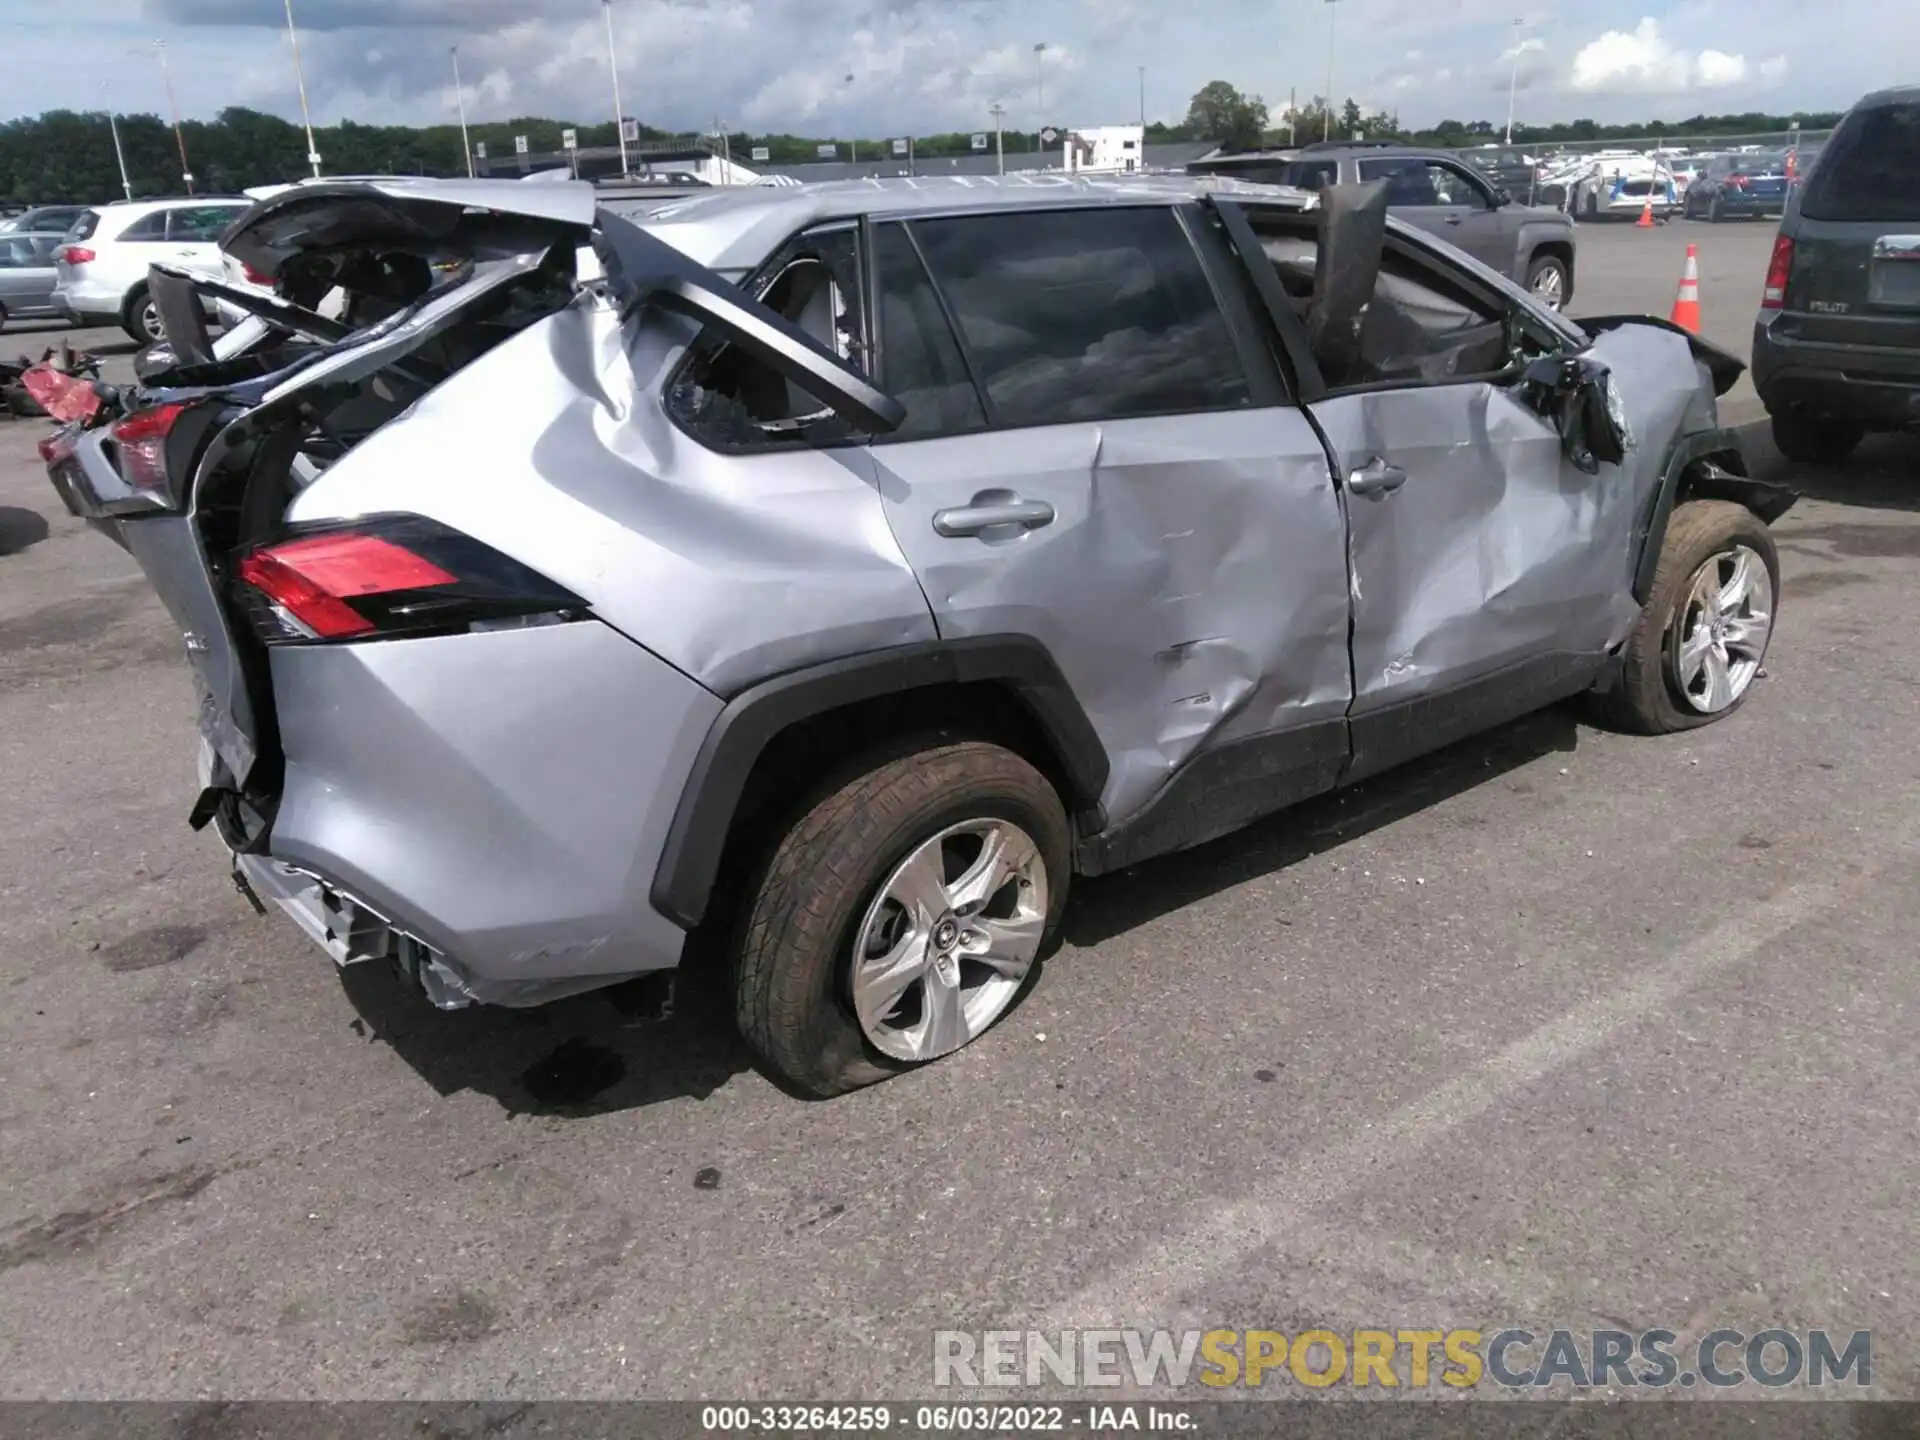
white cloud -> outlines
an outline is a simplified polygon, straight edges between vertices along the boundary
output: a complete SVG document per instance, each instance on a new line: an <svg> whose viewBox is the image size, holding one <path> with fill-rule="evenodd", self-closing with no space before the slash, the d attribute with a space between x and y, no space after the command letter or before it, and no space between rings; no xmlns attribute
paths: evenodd
<svg viewBox="0 0 1920 1440"><path fill-rule="evenodd" d="M1708 48L1694 55L1665 39L1656 20L1647 16L1632 30L1607 31L1576 52L1567 84L1576 92L1628 95L1675 96L1692 89L1719 89L1737 86L1749 79L1749 66L1746 57ZM1776 79L1785 72L1784 56L1762 64L1762 78Z"/></svg>
<svg viewBox="0 0 1920 1440"><path fill-rule="evenodd" d="M1776 84L1786 76L1788 69L1788 61L1786 55L1777 55L1763 60L1759 67L1759 74L1762 81L1768 84Z"/></svg>
<svg viewBox="0 0 1920 1440"><path fill-rule="evenodd" d="M1747 76L1748 67L1744 57L1707 49L1700 54L1695 66L1696 82L1703 88L1720 88L1741 83Z"/></svg>
<svg viewBox="0 0 1920 1440"><path fill-rule="evenodd" d="M1634 31L1608 31L1579 50L1574 57L1570 81L1573 88L1582 91L1633 91L1668 92L1686 89L1689 66L1684 54L1669 46L1660 35L1657 20L1644 17Z"/></svg>
<svg viewBox="0 0 1920 1440"><path fill-rule="evenodd" d="M1544 52L1546 48L1545 41L1537 37L1532 37L1506 49L1500 56L1501 61L1509 63L1520 57Z"/></svg>

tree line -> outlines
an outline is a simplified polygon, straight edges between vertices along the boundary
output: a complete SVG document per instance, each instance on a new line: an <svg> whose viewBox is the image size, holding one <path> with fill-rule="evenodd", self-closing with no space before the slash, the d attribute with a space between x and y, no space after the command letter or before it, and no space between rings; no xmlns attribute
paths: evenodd
<svg viewBox="0 0 1920 1440"><path fill-rule="evenodd" d="M308 174L303 130L280 117L231 106L209 121L184 122L185 167L172 126L155 114L117 116L128 182L136 197L183 193L183 168L194 174L196 193L232 194L249 187L292 180ZM1234 150L1310 142L1328 133L1459 148L1498 138L1504 131L1491 122L1446 120L1426 129L1404 128L1395 113L1364 113L1350 98L1329 121L1322 99L1315 97L1285 124L1276 124L1264 100L1216 80L1195 93L1183 123L1149 125L1147 142L1210 141ZM61 110L0 123L0 196L29 203L101 202L123 194L108 115ZM467 169L458 125L377 126L346 121L314 131L326 173L460 175ZM1787 131L1795 117L1807 130L1828 128L1840 119L1838 112L1790 117L1751 113L1610 126L1584 119L1550 126L1516 125L1514 142L1530 146L1596 140L1644 141L1671 136L1740 135ZM528 117L470 125L471 140L496 160L514 155L514 138L523 134L536 154L560 151L562 128L574 128L582 147L608 147L618 143L613 123L575 124L550 118ZM795 164L815 160L822 146L832 144L839 159L890 157L889 137L853 139L740 133L725 137L733 159L749 166L754 147L766 147L771 164ZM971 154L973 131L914 137L915 158ZM1007 131L1002 141L1010 154L1035 147L1034 133ZM694 140L642 125L643 145Z"/></svg>

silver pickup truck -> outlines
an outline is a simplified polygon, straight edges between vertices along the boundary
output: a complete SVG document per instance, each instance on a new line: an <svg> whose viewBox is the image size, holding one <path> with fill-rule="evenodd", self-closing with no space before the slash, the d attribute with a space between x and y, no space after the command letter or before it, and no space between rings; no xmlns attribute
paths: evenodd
<svg viewBox="0 0 1920 1440"><path fill-rule="evenodd" d="M1575 270L1575 230L1572 220L1558 210L1519 204L1491 178L1455 154L1386 142L1333 142L1295 150L1221 155L1189 164L1188 173L1226 175L1242 180L1316 190L1332 185L1386 181L1389 207L1398 218L1432 233L1522 285L1548 306L1559 310L1572 299Z"/></svg>

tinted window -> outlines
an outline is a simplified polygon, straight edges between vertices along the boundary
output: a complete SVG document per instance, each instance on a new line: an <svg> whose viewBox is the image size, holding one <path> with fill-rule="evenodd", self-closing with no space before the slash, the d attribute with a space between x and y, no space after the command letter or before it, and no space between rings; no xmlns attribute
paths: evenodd
<svg viewBox="0 0 1920 1440"><path fill-rule="evenodd" d="M169 239L191 241L212 241L217 239L241 212L239 208L228 206L209 206L180 209L171 212Z"/></svg>
<svg viewBox="0 0 1920 1440"><path fill-rule="evenodd" d="M1409 157L1392 157L1359 162L1359 177L1364 182L1386 178L1388 182L1388 204L1395 206L1486 206L1484 194L1465 175L1445 165Z"/></svg>
<svg viewBox="0 0 1920 1440"><path fill-rule="evenodd" d="M891 223L880 227L875 236L875 262L878 270L882 387L906 407L906 419L891 438L909 439L981 429L986 425L985 412L929 278L903 226Z"/></svg>
<svg viewBox="0 0 1920 1440"><path fill-rule="evenodd" d="M163 211L155 211L134 221L122 231L117 238L124 241L160 241L166 238L167 213Z"/></svg>
<svg viewBox="0 0 1920 1440"><path fill-rule="evenodd" d="M1886 105L1851 113L1823 148L1807 186L1801 207L1810 218L1840 220L1920 221L1920 104Z"/></svg>
<svg viewBox="0 0 1920 1440"><path fill-rule="evenodd" d="M1194 251L1171 208L1074 210L958 218L915 224L922 249L957 318L998 424L1025 425L1246 406L1251 396L1228 329Z"/></svg>
<svg viewBox="0 0 1920 1440"><path fill-rule="evenodd" d="M71 241L82 241L92 237L98 226L100 217L97 211L87 210L74 221L65 238Z"/></svg>
<svg viewBox="0 0 1920 1440"><path fill-rule="evenodd" d="M1316 161L1297 161L1289 163L1285 183L1304 190L1316 191L1337 182L1338 163L1330 160Z"/></svg>

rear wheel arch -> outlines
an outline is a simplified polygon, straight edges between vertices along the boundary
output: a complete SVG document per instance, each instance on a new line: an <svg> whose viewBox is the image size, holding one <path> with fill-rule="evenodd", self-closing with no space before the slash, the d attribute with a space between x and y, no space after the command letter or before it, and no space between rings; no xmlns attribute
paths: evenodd
<svg viewBox="0 0 1920 1440"><path fill-rule="evenodd" d="M707 735L678 803L651 887L653 908L690 931L700 927L722 882L750 864L771 815L789 809L852 767L929 736L990 740L1024 757L1054 785L1080 833L1096 833L1105 823L1098 802L1109 771L1105 749L1050 654L1038 642L1022 637L982 637L896 647L775 676L731 698Z"/></svg>
<svg viewBox="0 0 1920 1440"><path fill-rule="evenodd" d="M135 340L144 343L151 343L157 338L141 324L139 318L143 309L150 301L150 290L146 280L138 281L129 291L121 309L121 325Z"/></svg>

